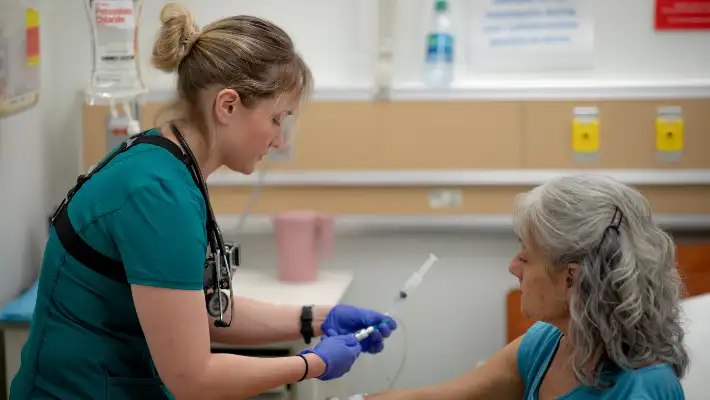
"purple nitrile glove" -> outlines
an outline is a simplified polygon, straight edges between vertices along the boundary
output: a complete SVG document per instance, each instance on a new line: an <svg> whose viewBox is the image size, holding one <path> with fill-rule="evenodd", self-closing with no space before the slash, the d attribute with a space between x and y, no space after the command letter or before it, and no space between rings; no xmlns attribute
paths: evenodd
<svg viewBox="0 0 710 400"><path fill-rule="evenodd" d="M317 378L324 381L338 378L349 372L351 368L361 353L361 348L360 344L352 334L346 335L337 335L336 332L331 330L328 335L321 337L321 341L312 349L305 350L300 354L313 353L323 360L326 366L325 372Z"/></svg>
<svg viewBox="0 0 710 400"><path fill-rule="evenodd" d="M348 305L337 305L331 309L321 327L322 331L326 333L330 331L334 331L336 335L353 334L362 329L372 326L376 328L369 337L361 341L362 351L367 353L374 354L381 352L384 347L384 339L390 336L392 331L396 329L397 325L395 320L383 314L372 310L360 308Z"/></svg>

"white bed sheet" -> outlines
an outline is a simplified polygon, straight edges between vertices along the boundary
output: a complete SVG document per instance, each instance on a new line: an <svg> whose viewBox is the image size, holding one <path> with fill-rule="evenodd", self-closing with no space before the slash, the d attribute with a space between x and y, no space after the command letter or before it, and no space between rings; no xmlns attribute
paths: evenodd
<svg viewBox="0 0 710 400"><path fill-rule="evenodd" d="M683 300L681 304L686 323L685 327L686 335L685 340L690 356L690 365L688 373L682 382L685 394L686 400L710 400L710 363L710 330L710 293Z"/></svg>

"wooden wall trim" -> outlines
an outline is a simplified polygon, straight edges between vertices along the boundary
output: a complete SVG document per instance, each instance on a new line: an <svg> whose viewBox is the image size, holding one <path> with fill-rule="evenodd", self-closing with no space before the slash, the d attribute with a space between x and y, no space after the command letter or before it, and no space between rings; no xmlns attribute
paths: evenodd
<svg viewBox="0 0 710 400"><path fill-rule="evenodd" d="M463 234L480 233L513 235L512 217L508 215L479 215L468 214L462 215L334 215L335 229L338 234L400 234L414 231L422 233L459 233ZM272 216L263 214L249 215L241 227L239 226L243 217L239 214L218 214L217 218L224 235L257 234L266 234L273 233ZM654 216L654 221L663 229L674 234L679 233L685 235L702 235L707 236L710 231L710 215L667 215L661 214Z"/></svg>
<svg viewBox="0 0 710 400"><path fill-rule="evenodd" d="M398 101L526 101L565 100L642 100L663 98L668 99L710 99L710 79L682 79L642 81L594 80L571 81L567 80L507 80L471 82L445 89L431 88L421 84L403 84L395 82L389 92L391 100ZM373 101L376 97L376 87L367 83L358 85L323 87L315 88L314 99L318 101ZM152 90L144 97L147 102L164 102L172 100L176 92L171 89Z"/></svg>
<svg viewBox="0 0 710 400"><path fill-rule="evenodd" d="M659 99L655 100L557 101L457 101L377 102L315 101L306 108L295 138L295 156L293 162L271 165L260 197L253 212L266 215L291 209L313 209L342 215L510 215L514 195L563 172L608 172L628 184L639 186L651 203L656 214L685 215L710 214L710 158L707 154L710 144L707 128L710 124L710 99ZM586 105L597 106L601 118L600 149L596 162L578 163L571 152L571 130L574 107ZM663 162L655 151L655 117L658 106L682 106L685 127L683 157L679 162ZM250 197L254 177L246 178L220 172L210 178L213 206L217 214L240 214ZM83 166L86 170L107 155L106 123L110 111L104 106L84 106ZM428 203L429 189L442 187L461 190L462 204L456 208L432 209ZM144 129L152 126L163 103L147 103L142 106L140 118ZM303 182L315 174L328 179ZM284 181L282 186L268 184L279 179ZM361 179L366 172L373 178L369 181Z"/></svg>
<svg viewBox="0 0 710 400"><path fill-rule="evenodd" d="M506 101L494 102L461 101L439 102L313 102L307 106L296 131L293 162L272 165L274 171L314 171L321 172L344 171L398 171L505 170L540 169L563 170L635 169L644 170L671 170L710 169L710 159L705 152L710 146L710 136L705 134L710 122L710 100L673 100L662 99L631 101L565 101L525 102ZM597 106L600 117L600 149L596 162L580 162L575 159L571 146L571 130L574 107L589 105ZM661 159L655 149L656 131L656 111L659 106L678 106L682 108L684 123L684 146L680 162L669 162ZM108 151L105 131L109 109L103 106L84 106L84 169L97 163ZM140 118L144 129L153 126L162 103L148 103L142 106Z"/></svg>
<svg viewBox="0 0 710 400"><path fill-rule="evenodd" d="M262 178L258 173L247 176L225 169L212 173L207 182L214 186L252 186L258 183L264 186L282 186L291 187L298 186L367 187L458 186L518 186L539 185L556 177L578 173L579 170L570 169L562 170L545 169L535 170L530 169L516 170L427 170L395 171L390 170L332 171L265 171ZM678 186L687 185L710 185L710 169L664 170L626 169L601 169L599 170L587 170L583 172L607 175L628 185Z"/></svg>
<svg viewBox="0 0 710 400"><path fill-rule="evenodd" d="M563 80L509 80L476 82L444 89L436 89L428 88L423 85L397 86L391 91L391 98L396 101L536 101L561 100L642 100L663 98L668 99L710 99L710 79L689 79L687 80L651 81L633 81L603 80L570 82Z"/></svg>
<svg viewBox="0 0 710 400"><path fill-rule="evenodd" d="M531 187L471 187L461 188L461 205L457 207L438 209L431 209L429 202L430 189L409 187L393 188L378 187L366 188L346 187L342 188L300 187L295 188L265 187L260 190L260 195L250 211L255 214L271 214L292 209L311 209L335 214L354 215L511 215L515 195ZM689 215L710 214L710 186L683 186L668 188L657 186L648 186L639 188L649 201L655 214ZM252 189L240 187L212 187L209 194L216 214L240 214L251 200Z"/></svg>

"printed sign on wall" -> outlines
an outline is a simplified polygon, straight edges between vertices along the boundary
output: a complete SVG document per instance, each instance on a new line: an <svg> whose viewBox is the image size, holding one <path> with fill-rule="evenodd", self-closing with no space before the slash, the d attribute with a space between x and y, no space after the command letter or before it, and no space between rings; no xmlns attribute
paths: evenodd
<svg viewBox="0 0 710 400"><path fill-rule="evenodd" d="M525 69L545 70L561 68L587 69L594 66L594 31L593 8L594 0L562 0L548 1L542 0L520 1L492 0L480 0L472 2L471 37L471 52L470 67L475 70L493 69L497 71Z"/></svg>
<svg viewBox="0 0 710 400"><path fill-rule="evenodd" d="M656 0L655 21L655 26L657 30L710 30L710 0Z"/></svg>

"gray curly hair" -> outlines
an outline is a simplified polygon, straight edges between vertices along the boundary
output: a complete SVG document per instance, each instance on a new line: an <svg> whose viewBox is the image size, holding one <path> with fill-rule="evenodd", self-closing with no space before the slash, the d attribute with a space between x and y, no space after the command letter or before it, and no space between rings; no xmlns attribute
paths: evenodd
<svg viewBox="0 0 710 400"><path fill-rule="evenodd" d="M675 265L675 248L671 237L652 221L650 204L641 193L609 177L589 174L579 174L554 179L516 198L514 222L516 232L523 241L532 244L547 256L551 270L562 268L571 263L578 263L580 267L569 306L571 318L567 337L573 347L572 364L576 376L582 384L593 387L603 387L602 375L611 368L638 369L660 360L671 365L680 380L688 368L689 358L683 342L684 335L679 305L682 283ZM618 231L610 228L616 213L623 215Z"/></svg>

